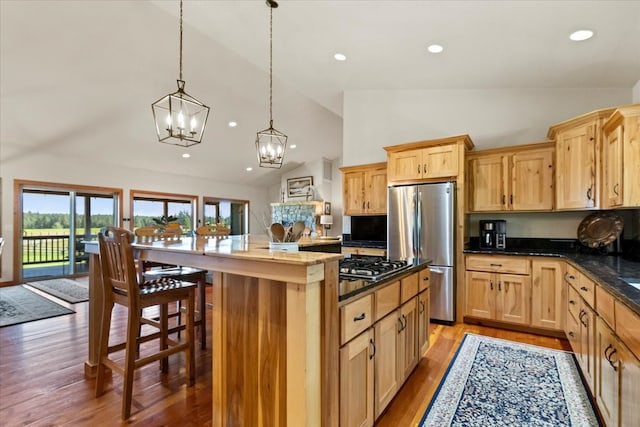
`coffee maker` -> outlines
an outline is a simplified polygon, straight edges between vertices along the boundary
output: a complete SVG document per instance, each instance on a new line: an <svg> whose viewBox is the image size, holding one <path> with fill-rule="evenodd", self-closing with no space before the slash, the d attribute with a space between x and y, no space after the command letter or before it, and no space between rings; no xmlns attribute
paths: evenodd
<svg viewBox="0 0 640 427"><path fill-rule="evenodd" d="M504 250L506 247L506 220L479 220L480 236L480 248L485 249L495 249Z"/></svg>

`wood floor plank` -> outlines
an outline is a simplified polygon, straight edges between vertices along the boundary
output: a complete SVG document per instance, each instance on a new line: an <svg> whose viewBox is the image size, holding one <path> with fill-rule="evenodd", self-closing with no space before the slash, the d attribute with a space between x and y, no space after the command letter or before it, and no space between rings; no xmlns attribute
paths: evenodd
<svg viewBox="0 0 640 427"><path fill-rule="evenodd" d="M212 388L211 337L205 351L196 346L196 384L192 387L185 387L185 374L182 354L171 356L169 372L163 375L156 364L151 364L136 371L135 376L131 418L125 424L120 421L122 391L122 377L118 375L107 376L105 394L99 398L94 397L95 379L84 379L84 363L87 357L88 327L87 303L70 304L60 303L77 311L73 314L0 328L0 423L3 427L24 426L74 426L109 427L118 425L137 426L185 426L204 427L211 426ZM470 332L558 349L569 349L568 342L564 340L474 325L459 324L454 326L437 325L430 328L431 346L401 390L377 422L376 427L414 426L418 423L448 365L466 332ZM112 333L121 339L126 334L126 310L115 309Z"/></svg>

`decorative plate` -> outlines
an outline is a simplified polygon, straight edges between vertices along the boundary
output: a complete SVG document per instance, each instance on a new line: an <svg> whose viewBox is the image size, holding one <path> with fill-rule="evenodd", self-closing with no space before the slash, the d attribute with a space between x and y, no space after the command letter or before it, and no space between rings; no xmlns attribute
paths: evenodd
<svg viewBox="0 0 640 427"><path fill-rule="evenodd" d="M612 212L594 212L583 219L578 228L577 236L580 242L584 245L591 248L597 248L608 245L616 240L621 234L624 224L623 219L618 215Z"/></svg>

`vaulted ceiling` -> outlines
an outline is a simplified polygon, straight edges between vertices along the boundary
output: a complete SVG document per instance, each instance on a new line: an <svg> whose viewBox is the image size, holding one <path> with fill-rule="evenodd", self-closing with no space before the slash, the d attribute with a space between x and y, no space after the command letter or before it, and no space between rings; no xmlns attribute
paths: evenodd
<svg viewBox="0 0 640 427"><path fill-rule="evenodd" d="M95 0L82 2L73 0L25 1L1 0L0 7L0 161L5 164L36 151L112 163L246 184L276 182L281 171L257 168L254 143L256 132L268 126L269 9L263 0L227 1L184 1L184 75L186 91L212 108L203 143L187 150L157 143L150 104L175 89L178 75L178 0L130 1ZM308 160L340 157L343 93L365 89L407 90L418 89L554 88L631 88L640 78L640 1L447 1L281 0L273 19L274 127L286 133L297 148L287 152L284 170L290 170ZM569 33L584 27L595 31L595 37L582 43L568 40ZM427 44L438 43L445 48L441 54L427 54ZM348 59L339 63L332 56L339 51ZM193 156L189 160L179 157L186 150ZM228 127L230 120L239 123L235 128Z"/></svg>

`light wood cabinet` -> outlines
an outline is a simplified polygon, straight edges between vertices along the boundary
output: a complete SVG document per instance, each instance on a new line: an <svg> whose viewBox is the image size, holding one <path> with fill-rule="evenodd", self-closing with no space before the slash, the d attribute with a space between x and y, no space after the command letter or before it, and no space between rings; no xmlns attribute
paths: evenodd
<svg viewBox="0 0 640 427"><path fill-rule="evenodd" d="M598 386L594 391L596 401L606 426L618 426L620 380L619 373L620 369L619 362L619 355L614 353L614 358L609 357L612 351L618 352L618 341L613 332L604 322L602 319L598 319L596 332L597 350L597 380Z"/></svg>
<svg viewBox="0 0 640 427"><path fill-rule="evenodd" d="M553 187L554 143L542 143L504 149L497 149L473 152L468 155L469 183L469 200L468 204L470 212L510 211L549 211L553 209Z"/></svg>
<svg viewBox="0 0 640 427"><path fill-rule="evenodd" d="M595 370L596 376L594 393L599 410L607 426L635 427L640 417L640 409L637 404L640 399L640 363L638 357L638 348L634 349L640 339L638 332L640 325L640 317L615 299L612 307L610 299L611 295L598 288L596 300L599 314L596 325L596 335ZM605 313L608 308L612 312Z"/></svg>
<svg viewBox="0 0 640 427"><path fill-rule="evenodd" d="M637 426L638 420L640 420L640 406L637 405L640 400L640 361L623 343L619 346L620 374L621 384L619 393L620 399L620 410L619 418L621 427L630 427Z"/></svg>
<svg viewBox="0 0 640 427"><path fill-rule="evenodd" d="M425 288L418 296L418 326L417 330L418 350L418 358L422 357L425 354L429 347L429 330L430 308L430 290Z"/></svg>
<svg viewBox="0 0 640 427"><path fill-rule="evenodd" d="M600 168L601 164L600 155L602 136L602 124L616 109L602 109L574 118L550 127L548 134L548 139L556 141L556 177L555 181L556 197L556 209L561 210L599 209L600 203Z"/></svg>
<svg viewBox="0 0 640 427"><path fill-rule="evenodd" d="M640 362L638 358L640 351L640 317L623 304L607 291L567 262L565 278L567 293L567 305L565 331L574 352L586 384L594 397L605 425L610 426L636 426L640 415L640 409L637 404L640 398Z"/></svg>
<svg viewBox="0 0 640 427"><path fill-rule="evenodd" d="M532 258L532 265L531 313L531 326L548 329L561 331L565 330L566 300L566 291L563 279L565 271L565 261L554 259Z"/></svg>
<svg viewBox="0 0 640 427"><path fill-rule="evenodd" d="M458 179L463 168L464 150L469 150L474 146L467 134L436 140L415 142L388 147L384 147L387 152L387 171L389 183L414 183L439 180L447 178Z"/></svg>
<svg viewBox="0 0 640 427"><path fill-rule="evenodd" d="M382 215L386 214L387 204L387 170L386 163L378 163L373 164L339 168L343 173L343 203L345 215Z"/></svg>
<svg viewBox="0 0 640 427"><path fill-rule="evenodd" d="M467 268L465 281L466 295L466 315L471 317L480 318L515 324L530 325L531 289L530 264L528 258L483 256L467 256ZM515 272L521 274L509 274Z"/></svg>
<svg viewBox="0 0 640 427"><path fill-rule="evenodd" d="M341 343L344 344L368 328L372 324L373 306L373 299L372 295L367 295L339 308L340 321Z"/></svg>
<svg viewBox="0 0 640 427"><path fill-rule="evenodd" d="M340 349L340 427L364 427L373 426L374 420L374 353L373 330L368 329Z"/></svg>
<svg viewBox="0 0 640 427"><path fill-rule="evenodd" d="M347 302L339 308L341 336L346 339L340 349L340 425L370 426L385 409L417 364L424 351L428 348L429 300L429 272L427 268L375 289L371 292ZM401 295L405 296L407 301L401 303ZM374 317L368 315L370 308ZM367 324L366 319L374 319Z"/></svg>
<svg viewBox="0 0 640 427"><path fill-rule="evenodd" d="M417 298L414 298L405 303L400 307L399 312L400 328L398 340L398 375L402 382L408 377L417 364L418 360L417 331L417 327L418 323L417 318Z"/></svg>
<svg viewBox="0 0 640 427"><path fill-rule="evenodd" d="M603 125L603 142L602 153L603 186L602 208L607 209L625 207L640 207L640 103L618 108Z"/></svg>
<svg viewBox="0 0 640 427"><path fill-rule="evenodd" d="M454 144L448 145L422 148L399 152L390 153L388 159L390 181L419 180L437 178L454 177L458 175L458 146Z"/></svg>
<svg viewBox="0 0 640 427"><path fill-rule="evenodd" d="M374 358L375 362L375 417L377 418L384 410L394 397L399 388L398 361L398 356L400 320L396 312L394 311L375 324L375 346L376 350Z"/></svg>

